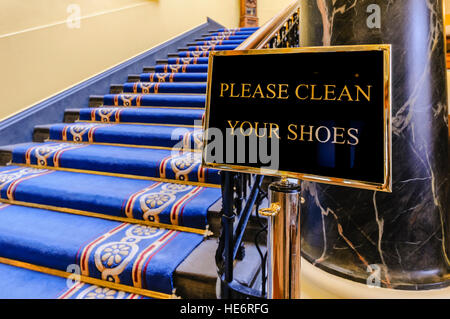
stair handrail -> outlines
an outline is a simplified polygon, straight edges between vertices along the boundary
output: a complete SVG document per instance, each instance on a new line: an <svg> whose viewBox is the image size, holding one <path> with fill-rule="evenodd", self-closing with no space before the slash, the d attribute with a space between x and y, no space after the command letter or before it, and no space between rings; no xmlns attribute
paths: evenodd
<svg viewBox="0 0 450 319"><path fill-rule="evenodd" d="M236 48L236 50L241 50L260 49L266 46L271 39L280 31L294 14L299 12L300 6L300 0L294 0L284 9L268 21L249 37Z"/></svg>

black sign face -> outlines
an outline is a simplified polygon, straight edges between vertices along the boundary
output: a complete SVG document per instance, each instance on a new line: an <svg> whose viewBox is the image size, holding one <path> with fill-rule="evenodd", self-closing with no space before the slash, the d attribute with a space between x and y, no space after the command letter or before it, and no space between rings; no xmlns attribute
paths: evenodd
<svg viewBox="0 0 450 319"><path fill-rule="evenodd" d="M205 166L244 172L291 177L320 182L385 191L390 191L391 176L390 77L390 45L357 46L239 51L215 52L210 56L203 159Z"/></svg>

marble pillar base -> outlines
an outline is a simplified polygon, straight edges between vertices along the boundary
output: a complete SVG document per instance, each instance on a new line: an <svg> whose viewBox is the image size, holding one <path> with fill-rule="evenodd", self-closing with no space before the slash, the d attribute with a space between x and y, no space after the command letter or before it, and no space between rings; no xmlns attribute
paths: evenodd
<svg viewBox="0 0 450 319"><path fill-rule="evenodd" d="M342 277L364 283L373 275L379 276L382 287L411 290L438 289L450 284L449 164L448 145L448 118L446 68L444 45L443 1L421 0L388 1L380 0L303 0L301 10L301 46L351 45L356 44L392 44L392 146L393 190L392 194L302 182L302 196L306 199L302 214L302 255L315 266Z"/></svg>

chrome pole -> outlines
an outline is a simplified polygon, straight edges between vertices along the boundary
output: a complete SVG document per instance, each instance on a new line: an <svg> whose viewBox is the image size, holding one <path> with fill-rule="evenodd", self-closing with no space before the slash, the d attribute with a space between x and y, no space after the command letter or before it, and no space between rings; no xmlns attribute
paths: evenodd
<svg viewBox="0 0 450 319"><path fill-rule="evenodd" d="M288 182L284 177L281 182L272 183L269 187L270 208L260 209L260 214L269 217L268 232L268 299L299 299L300 297L300 235L300 185Z"/></svg>

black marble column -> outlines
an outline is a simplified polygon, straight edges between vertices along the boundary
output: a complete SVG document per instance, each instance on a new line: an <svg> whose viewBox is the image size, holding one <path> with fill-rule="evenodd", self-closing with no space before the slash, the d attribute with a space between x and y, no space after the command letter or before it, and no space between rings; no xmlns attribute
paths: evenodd
<svg viewBox="0 0 450 319"><path fill-rule="evenodd" d="M313 264L334 274L353 280L365 283L373 271L380 269L382 286L400 289L431 289L450 285L450 276L448 174L448 119L444 41L443 9L441 0L303 0L301 11L301 46L326 45L372 44L392 44L392 83L393 189L392 194L303 182L302 189L306 202L303 208L302 231L302 252L304 257Z"/></svg>

